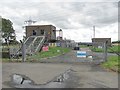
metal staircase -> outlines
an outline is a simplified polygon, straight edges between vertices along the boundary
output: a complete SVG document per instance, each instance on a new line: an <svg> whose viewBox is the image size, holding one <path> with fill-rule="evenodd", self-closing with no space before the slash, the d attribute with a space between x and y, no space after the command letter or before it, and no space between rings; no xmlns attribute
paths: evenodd
<svg viewBox="0 0 120 90"><path fill-rule="evenodd" d="M26 48L30 47L31 43L32 41L33 43L33 40L37 37L31 36L33 37L28 37L24 43L26 46Z"/></svg>
<svg viewBox="0 0 120 90"><path fill-rule="evenodd" d="M29 37L28 37L24 43L26 47L26 54L33 54L37 52L39 52L43 45L45 40L45 36L31 36Z"/></svg>

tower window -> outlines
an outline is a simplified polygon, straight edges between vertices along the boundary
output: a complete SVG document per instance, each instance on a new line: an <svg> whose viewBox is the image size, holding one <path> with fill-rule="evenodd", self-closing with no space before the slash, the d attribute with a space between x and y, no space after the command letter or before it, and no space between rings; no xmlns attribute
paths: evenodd
<svg viewBox="0 0 120 90"><path fill-rule="evenodd" d="M44 35L44 30L42 28L41 33L41 35Z"/></svg>
<svg viewBox="0 0 120 90"><path fill-rule="evenodd" d="M36 31L34 29L33 31L33 35L36 35Z"/></svg>

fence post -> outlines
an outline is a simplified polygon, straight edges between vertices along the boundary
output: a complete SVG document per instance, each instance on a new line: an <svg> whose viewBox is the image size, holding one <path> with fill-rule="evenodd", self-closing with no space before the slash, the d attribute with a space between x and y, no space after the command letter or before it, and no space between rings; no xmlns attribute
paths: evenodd
<svg viewBox="0 0 120 90"><path fill-rule="evenodd" d="M107 61L107 42L108 41L104 42L104 61Z"/></svg>
<svg viewBox="0 0 120 90"><path fill-rule="evenodd" d="M26 60L26 46L23 42L22 44L22 61L25 62Z"/></svg>

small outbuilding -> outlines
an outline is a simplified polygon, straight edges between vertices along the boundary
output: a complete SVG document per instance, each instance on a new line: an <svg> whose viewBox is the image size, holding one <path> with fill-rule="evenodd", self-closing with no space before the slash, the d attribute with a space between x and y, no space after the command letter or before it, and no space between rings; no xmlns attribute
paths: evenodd
<svg viewBox="0 0 120 90"><path fill-rule="evenodd" d="M93 46L98 47L102 47L105 42L107 44L107 46L111 46L111 38L92 38L92 42Z"/></svg>
<svg viewBox="0 0 120 90"><path fill-rule="evenodd" d="M30 37L31 36L45 36L45 37L47 41L52 40L56 40L56 27L52 25L29 25L31 26L26 26L26 38Z"/></svg>

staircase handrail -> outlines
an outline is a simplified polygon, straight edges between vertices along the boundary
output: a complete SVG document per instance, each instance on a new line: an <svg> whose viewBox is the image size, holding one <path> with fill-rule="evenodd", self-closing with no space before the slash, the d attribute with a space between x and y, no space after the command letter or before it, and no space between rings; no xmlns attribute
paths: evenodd
<svg viewBox="0 0 120 90"><path fill-rule="evenodd" d="M39 37L43 37L41 41L37 47L35 51L36 52L40 50L45 40L45 36L41 36Z"/></svg>

